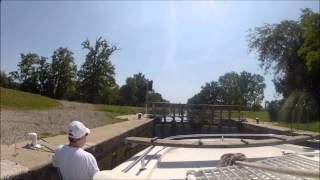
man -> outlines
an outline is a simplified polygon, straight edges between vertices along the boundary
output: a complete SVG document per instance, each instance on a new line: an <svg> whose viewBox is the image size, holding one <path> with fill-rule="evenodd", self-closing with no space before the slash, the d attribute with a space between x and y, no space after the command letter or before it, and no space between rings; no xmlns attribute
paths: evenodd
<svg viewBox="0 0 320 180"><path fill-rule="evenodd" d="M69 124L68 128L69 132L69 145L63 145L58 147L55 153L53 160L53 166L58 168L62 176L63 180L75 179L92 179L95 173L99 171L95 157L90 153L87 152L82 149L86 142L86 137L91 131L87 128L86 128L84 124L78 121L74 121Z"/></svg>

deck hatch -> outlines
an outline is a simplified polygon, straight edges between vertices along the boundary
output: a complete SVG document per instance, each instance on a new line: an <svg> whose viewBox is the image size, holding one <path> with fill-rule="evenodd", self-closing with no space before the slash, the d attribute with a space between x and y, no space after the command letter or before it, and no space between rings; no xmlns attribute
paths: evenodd
<svg viewBox="0 0 320 180"><path fill-rule="evenodd" d="M305 177L301 176L297 176L285 174L262 170L257 168L240 166L235 164L234 166L222 167L211 169L201 170L193 173L197 180L215 180L217 179L236 180L242 179L271 180L289 179L294 180L300 180L304 179L305 180L318 179L320 178ZM283 167L301 170L307 170L319 172L320 169L319 162L310 159L304 158L298 155L294 154L290 154L279 157L270 158L258 161L256 162L261 164L276 167Z"/></svg>

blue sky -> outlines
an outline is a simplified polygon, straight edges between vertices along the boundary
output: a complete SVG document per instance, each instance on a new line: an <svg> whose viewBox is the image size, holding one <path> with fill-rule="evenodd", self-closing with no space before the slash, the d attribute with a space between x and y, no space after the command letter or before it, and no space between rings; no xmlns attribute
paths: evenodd
<svg viewBox="0 0 320 180"><path fill-rule="evenodd" d="M111 60L116 68L116 81L120 86L124 84L127 77L137 73L141 72L154 81L154 89L172 102L185 102L196 93L200 91L202 85L216 79L225 73L233 71L237 72L246 71L263 75L267 86L265 90L265 100L277 98L272 81L273 73L265 74L260 67L255 54L249 54L247 39L248 29L278 22L285 19L296 20L300 17L300 9L308 7L319 13L319 1L248 1L244 1L111 1L47 1L43 2L37 1L1 1L1 70L8 72L15 70L20 59L20 53L32 52L47 57L51 57L53 51L59 47L66 47L73 51L78 69L84 61L86 52L81 46L81 42L87 38L91 41L95 41L100 36L104 38L110 43L116 46L120 49L111 56Z"/></svg>

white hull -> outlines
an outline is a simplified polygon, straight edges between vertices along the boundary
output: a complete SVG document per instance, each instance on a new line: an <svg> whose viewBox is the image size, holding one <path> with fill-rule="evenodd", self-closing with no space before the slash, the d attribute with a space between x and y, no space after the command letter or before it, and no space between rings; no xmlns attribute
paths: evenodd
<svg viewBox="0 0 320 180"><path fill-rule="evenodd" d="M222 155L228 153L242 153L247 157L247 161L252 162L263 159L281 156L288 153L300 154L313 152L313 155L309 157L303 155L303 157L314 160L319 162L319 150L296 145L286 144L281 145L256 147L238 148L184 148L168 147L156 146L144 157L144 166L140 161L129 169L128 168L134 161L145 153L150 147L143 150L115 168L111 171L101 171L95 175L94 179L186 179L186 173L191 170L195 171L215 168L219 166L219 161ZM205 141L219 141L216 139L206 139Z"/></svg>

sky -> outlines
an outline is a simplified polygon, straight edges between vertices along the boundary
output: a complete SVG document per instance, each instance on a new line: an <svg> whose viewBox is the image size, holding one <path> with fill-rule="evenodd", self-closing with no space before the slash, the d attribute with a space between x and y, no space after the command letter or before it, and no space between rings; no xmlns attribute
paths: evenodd
<svg viewBox="0 0 320 180"><path fill-rule="evenodd" d="M288 1L237 0L219 1L143 1L137 1L1 1L1 69L7 73L16 69L20 59L20 54L32 52L51 59L54 50L60 47L66 47L73 52L78 70L84 62L87 51L82 48L81 43L88 38L92 42L101 37L119 48L110 58L115 67L115 78L118 85L124 85L126 78L140 72L153 81L153 89L162 94L163 98L178 103L186 103L189 98L198 93L206 82L217 81L219 77L228 72L238 72L245 71L262 75L265 77L266 88L264 92L265 100L270 100L278 98L272 82L274 74L270 72L266 74L259 64L257 54L249 53L248 40L249 29L269 24L278 23L283 20L298 20L301 13L301 8L310 8L314 11L319 12L319 1L300 1L296 0Z"/></svg>

